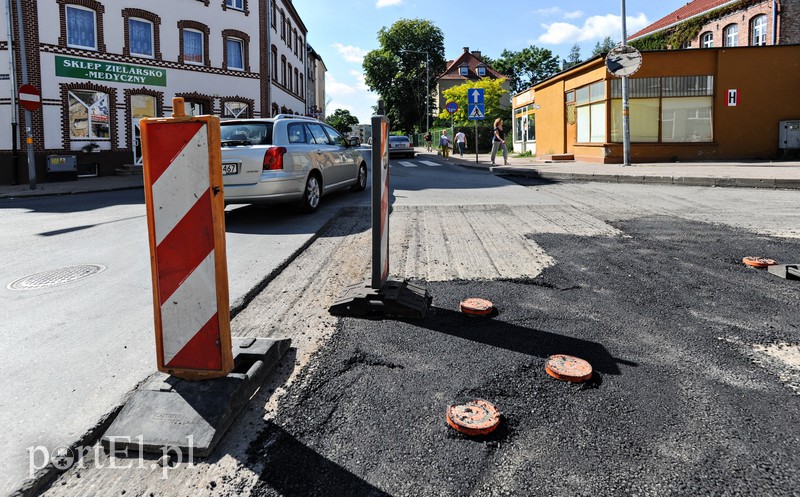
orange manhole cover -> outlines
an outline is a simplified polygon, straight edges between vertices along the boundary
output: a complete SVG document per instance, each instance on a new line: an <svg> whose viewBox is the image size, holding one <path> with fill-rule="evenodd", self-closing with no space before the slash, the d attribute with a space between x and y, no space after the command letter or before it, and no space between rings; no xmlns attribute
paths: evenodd
<svg viewBox="0 0 800 497"><path fill-rule="evenodd" d="M488 300L479 298L469 298L460 302L460 311L466 314L477 316L483 316L491 314L494 309L492 302Z"/></svg>
<svg viewBox="0 0 800 497"><path fill-rule="evenodd" d="M742 259L742 262L747 265L753 267L762 268L777 264L775 260L766 258L762 258L749 256Z"/></svg>
<svg viewBox="0 0 800 497"><path fill-rule="evenodd" d="M446 414L447 423L456 430L467 435L475 436L482 435L487 435L496 429L500 422L500 414L496 408L490 403L481 399L468 400L462 404L455 404L448 407Z"/></svg>
<svg viewBox="0 0 800 497"><path fill-rule="evenodd" d="M573 382L582 382L592 378L592 367L587 361L573 356L558 354L549 357L546 363L545 368L548 374L556 379Z"/></svg>

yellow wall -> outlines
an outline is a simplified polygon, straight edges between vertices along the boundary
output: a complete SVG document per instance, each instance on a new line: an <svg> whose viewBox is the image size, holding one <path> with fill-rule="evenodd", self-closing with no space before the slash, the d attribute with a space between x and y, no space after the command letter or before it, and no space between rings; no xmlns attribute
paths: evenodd
<svg viewBox="0 0 800 497"><path fill-rule="evenodd" d="M644 52L642 66L633 78L648 77L714 75L713 143L631 143L631 160L660 162L677 160L772 159L781 155L778 145L779 121L800 119L800 45L779 45L775 46L680 50L653 52ZM577 160L605 162L622 162L622 143L588 144L567 143L567 127L564 96L565 92L597 81L615 79L606 70L603 60L598 59L569 70L535 86L537 155L572 153ZM733 108L727 105L728 89L738 89L739 104ZM611 111L609 107L607 132L610 136Z"/></svg>

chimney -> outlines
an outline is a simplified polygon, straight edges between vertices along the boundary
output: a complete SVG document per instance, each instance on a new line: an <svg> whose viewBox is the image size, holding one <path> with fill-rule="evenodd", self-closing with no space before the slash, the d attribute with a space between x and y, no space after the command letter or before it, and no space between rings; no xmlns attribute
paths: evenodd
<svg viewBox="0 0 800 497"><path fill-rule="evenodd" d="M480 60L482 60L481 53L481 51L473 51L471 52L473 56Z"/></svg>
<svg viewBox="0 0 800 497"><path fill-rule="evenodd" d="M464 53L470 52L469 51L469 47L463 47L463 49Z"/></svg>

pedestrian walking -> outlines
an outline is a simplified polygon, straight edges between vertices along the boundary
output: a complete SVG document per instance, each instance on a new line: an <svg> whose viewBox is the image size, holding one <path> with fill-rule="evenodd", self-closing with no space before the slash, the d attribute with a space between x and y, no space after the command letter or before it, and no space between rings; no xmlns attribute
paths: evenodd
<svg viewBox="0 0 800 497"><path fill-rule="evenodd" d="M463 154L465 149L466 149L467 143L466 135L464 134L462 129L459 129L459 132L455 136L455 140L461 157L463 158Z"/></svg>
<svg viewBox="0 0 800 497"><path fill-rule="evenodd" d="M440 143L442 154L444 159L448 159L449 155L450 140L447 134L447 130L444 129L440 138Z"/></svg>
<svg viewBox="0 0 800 497"><path fill-rule="evenodd" d="M491 164L495 166L495 160L498 149L502 147L504 161L504 165L508 165L508 153L505 141L503 127L503 122L501 118L497 118L494 122L494 125L492 141Z"/></svg>
<svg viewBox="0 0 800 497"><path fill-rule="evenodd" d="M428 130L424 136L424 140L426 144L426 148L428 152L432 152L432 139L431 134Z"/></svg>

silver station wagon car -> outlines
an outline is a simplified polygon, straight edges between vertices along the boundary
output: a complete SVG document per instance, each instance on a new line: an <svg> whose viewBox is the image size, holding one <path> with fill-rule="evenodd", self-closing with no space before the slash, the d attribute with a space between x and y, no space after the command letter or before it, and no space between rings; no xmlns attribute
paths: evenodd
<svg viewBox="0 0 800 497"><path fill-rule="evenodd" d="M221 122L222 165L225 203L278 203L297 202L303 211L312 212L318 208L322 196L333 191L349 188L360 191L365 189L367 184L367 167L365 158L359 150L333 128L314 118L289 115L278 115L272 118L227 120Z"/></svg>

